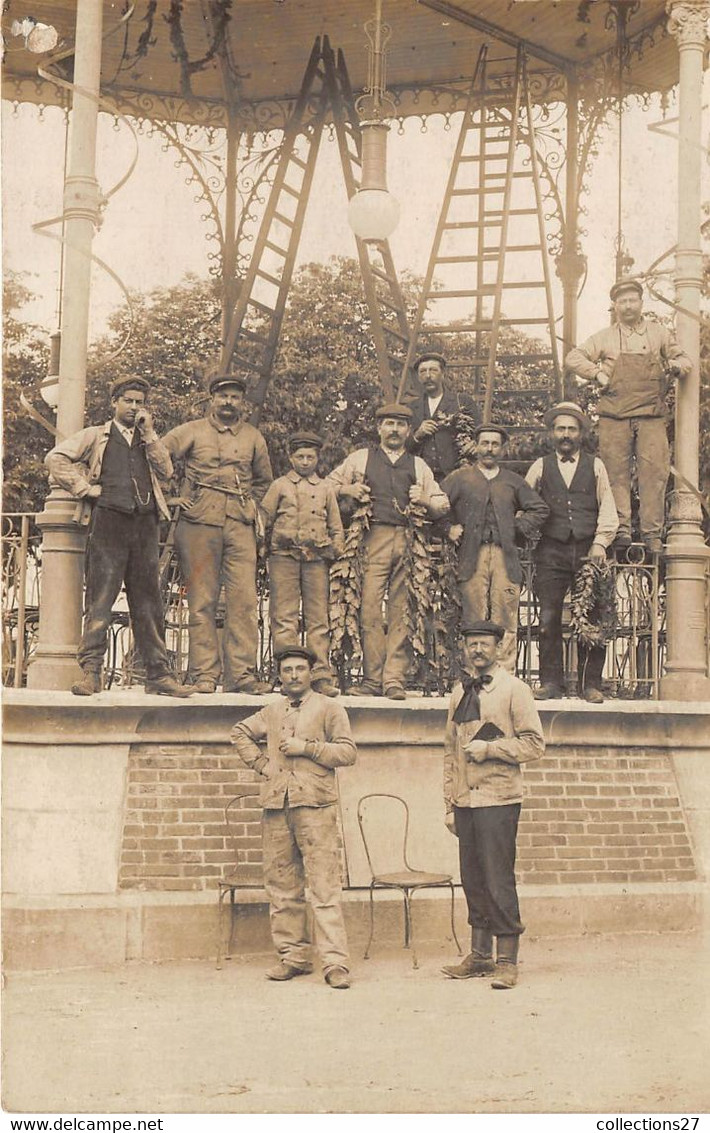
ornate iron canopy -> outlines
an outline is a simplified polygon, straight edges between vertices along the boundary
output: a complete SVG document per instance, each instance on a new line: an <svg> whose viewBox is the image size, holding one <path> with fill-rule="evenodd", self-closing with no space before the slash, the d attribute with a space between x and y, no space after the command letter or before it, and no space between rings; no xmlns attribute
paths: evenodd
<svg viewBox="0 0 710 1133"><path fill-rule="evenodd" d="M345 52L355 91L365 86L367 61L362 46L362 26L371 14L371 0L228 0L135 0L130 18L121 22L130 4L103 0L105 33L102 74L103 92L116 106L143 117L222 124L228 104L249 129L279 123L278 107L287 108L297 95L309 51L316 36L326 34L332 44ZM386 0L385 15L393 30L389 53L389 83L401 117L454 110L467 87L481 43L491 43L490 77L504 83L515 67L515 50L521 41L526 45L532 76L538 74L538 98L545 100L561 90L561 74L572 68L595 69L613 56L616 44L616 8L624 5L628 51L623 93L667 90L677 82L677 48L665 31L665 0L441 0ZM2 17L7 49L4 66L4 97L52 105L63 98L57 88L38 77L36 66L44 60L7 35L11 22L30 16L58 29L61 50L74 43L76 1L68 0L6 0Z"/></svg>

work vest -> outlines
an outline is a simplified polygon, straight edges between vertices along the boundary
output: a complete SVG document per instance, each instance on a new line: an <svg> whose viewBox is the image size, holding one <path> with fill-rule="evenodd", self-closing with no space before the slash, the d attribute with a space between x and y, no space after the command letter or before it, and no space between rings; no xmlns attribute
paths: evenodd
<svg viewBox="0 0 710 1133"><path fill-rule="evenodd" d="M550 514L543 527L542 535L565 543L572 537L577 540L591 539L596 531L598 512L594 466L594 458L586 452L580 452L575 473L569 488L561 476L556 453L548 454L543 459L543 470L538 492L550 509Z"/></svg>
<svg viewBox="0 0 710 1133"><path fill-rule="evenodd" d="M130 446L112 422L107 444L104 452L99 481L102 489L101 495L97 501L97 506L127 513L149 513L156 509L150 473L143 442L137 429L133 433L133 442Z"/></svg>
<svg viewBox="0 0 710 1133"><path fill-rule="evenodd" d="M406 519L403 513L409 504L409 490L416 482L415 459L412 454L404 452L394 464L379 447L369 452L365 472L365 481L370 486L372 494L372 523L402 526L406 525Z"/></svg>

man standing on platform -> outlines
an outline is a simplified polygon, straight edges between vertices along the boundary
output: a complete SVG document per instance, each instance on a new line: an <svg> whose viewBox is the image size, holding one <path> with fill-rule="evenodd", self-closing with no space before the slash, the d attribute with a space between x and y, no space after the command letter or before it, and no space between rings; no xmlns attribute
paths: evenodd
<svg viewBox="0 0 710 1133"><path fill-rule="evenodd" d="M284 647L276 656L284 695L232 728L231 738L242 761L262 776L264 882L270 905L271 934L280 961L265 974L271 980L284 981L313 972L305 890L307 883L314 917L315 939L326 982L336 990L350 987L348 947L341 905L341 866L337 819L338 800L335 768L355 763L356 752L346 711L340 704L311 689L311 673L316 657L309 649L296 645Z"/></svg>
<svg viewBox="0 0 710 1133"><path fill-rule="evenodd" d="M545 422L549 429L554 451L534 462L526 476L527 483L537 491L550 510L535 552L536 590L540 606L540 688L534 693L537 699L561 697L565 691L562 628L564 598L585 558L602 565L618 528L618 518L606 470L601 459L581 450L582 435L589 423L581 408L573 402L561 402L546 413ZM601 681L606 649L598 645L588 646L580 641L578 645L578 692L592 703L602 703Z"/></svg>
<svg viewBox="0 0 710 1133"><path fill-rule="evenodd" d="M245 380L234 374L218 374L209 379L211 406L208 416L173 428L162 440L173 458L186 461L180 499L182 513L174 536L189 606L189 678L198 693L214 693L221 671L223 691L263 694L272 686L256 678L256 659L258 638L256 576L256 540L257 506L272 480L272 469L263 435L245 419ZM216 620L218 598L223 583L226 608L222 644L223 666L221 662Z"/></svg>
<svg viewBox="0 0 710 1133"><path fill-rule="evenodd" d="M505 631L498 655L499 662L510 672L515 672L517 637L518 610L522 571L515 539L535 541L550 510L535 491L516 473L500 467L499 461L509 436L504 428L493 423L476 427L476 463L454 470L440 485L450 499L452 524L448 537L459 546L457 575L461 598L464 624L490 619L502 626Z"/></svg>
<svg viewBox="0 0 710 1133"><path fill-rule="evenodd" d="M428 465L419 457L407 452L405 447L413 411L398 403L383 405L376 413L380 445L372 449L363 448L351 453L328 477L341 497L349 497L361 504L369 503L371 508L370 525L365 539L361 611L364 680L350 689L350 695L384 695L394 700L404 700L406 677L410 662L407 622L408 585L407 562L407 510L410 504L422 504L433 518L445 515L449 509L448 499L436 482ZM382 616L383 600L388 594L386 635Z"/></svg>
<svg viewBox="0 0 710 1133"><path fill-rule="evenodd" d="M488 620L465 625L462 631L465 676L452 692L446 728L444 764L444 797L447 828L459 838L460 873L472 932L472 952L460 963L442 968L447 977L458 979L491 976L493 988L508 989L516 986L519 937L523 932L515 880L516 836L523 794L520 764L539 758L544 752L544 740L540 721L529 686L497 665L496 649L504 628ZM497 956L493 963L493 936L497 938Z"/></svg>
<svg viewBox="0 0 710 1133"><path fill-rule="evenodd" d="M443 379L447 360L438 352L425 352L415 362L415 368L422 390L418 398L410 404L413 414L410 434L407 440L407 450L421 456L430 467L436 480L440 481L458 465L461 454L456 442L456 426L452 419L456 414L464 413L475 423L477 413L474 402L469 395L453 391Z"/></svg>
<svg viewBox="0 0 710 1133"><path fill-rule="evenodd" d="M684 377L692 370L691 360L676 343L670 330L657 322L646 319L642 313L643 289L640 280L626 277L616 281L609 294L614 305L615 323L593 335L566 356L566 368L587 380L596 380L602 391L598 404L600 454L608 473L619 518L616 546L626 549L631 543L631 499L632 459L635 455L639 498L640 537L651 554L661 553L664 522L665 491L670 471L670 455L666 424L666 395L671 376Z"/></svg>
<svg viewBox="0 0 710 1133"><path fill-rule="evenodd" d="M164 615L159 586L159 517L170 518L159 480L171 477L172 469L169 453L155 433L152 418L144 403L151 386L143 377L131 376L116 380L110 388L114 417L105 425L88 427L65 439L47 454L45 461L52 478L59 486L92 506L87 542L85 610L83 629L77 657L84 676L71 687L74 695L88 696L101 691L103 666L113 605L124 583L135 641L146 669L145 692L184 697L192 691L177 683L170 671L164 636Z"/></svg>

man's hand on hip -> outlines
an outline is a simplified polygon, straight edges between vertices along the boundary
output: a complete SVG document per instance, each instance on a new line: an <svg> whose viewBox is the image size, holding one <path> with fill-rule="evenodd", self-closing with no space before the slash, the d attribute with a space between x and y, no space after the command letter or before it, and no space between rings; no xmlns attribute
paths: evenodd
<svg viewBox="0 0 710 1133"><path fill-rule="evenodd" d="M450 833L457 837L458 837L458 833L456 827L456 815L452 812L450 812L445 815L445 824Z"/></svg>

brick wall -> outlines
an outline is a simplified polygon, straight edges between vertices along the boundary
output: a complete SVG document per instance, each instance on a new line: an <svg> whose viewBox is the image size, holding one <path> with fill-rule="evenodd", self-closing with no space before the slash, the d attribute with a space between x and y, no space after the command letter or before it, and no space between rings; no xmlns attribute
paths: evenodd
<svg viewBox="0 0 710 1133"><path fill-rule="evenodd" d="M524 769L527 795L519 826L518 869L520 880L527 883L658 882L695 879L696 875L686 824L669 755L650 749L549 747L544 759ZM242 880L260 882L261 852L257 776L238 765L230 745L210 744L133 745L129 761L127 803L118 886L123 889L162 890L211 889L234 864L234 845L239 850ZM224 806L231 797L241 794L231 843L225 831Z"/></svg>
<svg viewBox="0 0 710 1133"><path fill-rule="evenodd" d="M197 890L216 886L217 880L233 869L236 849L239 853L240 877L244 882L259 882L261 878L261 846L257 775L237 763L232 746L210 743L169 746L133 745L129 759L127 802L118 885L122 889L165 890ZM245 795L234 810L233 839L226 835L224 809L228 800L237 795Z"/></svg>
<svg viewBox="0 0 710 1133"><path fill-rule="evenodd" d="M527 796L520 819L518 842L518 868L520 880L530 883L642 882L691 880L696 877L691 847L673 769L667 754L630 748L602 749L549 748L545 757L524 770Z"/></svg>

